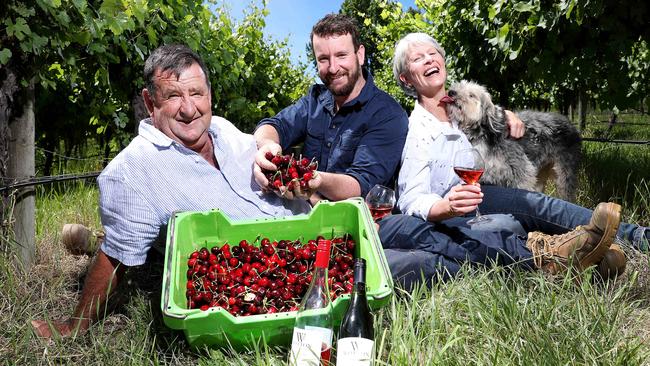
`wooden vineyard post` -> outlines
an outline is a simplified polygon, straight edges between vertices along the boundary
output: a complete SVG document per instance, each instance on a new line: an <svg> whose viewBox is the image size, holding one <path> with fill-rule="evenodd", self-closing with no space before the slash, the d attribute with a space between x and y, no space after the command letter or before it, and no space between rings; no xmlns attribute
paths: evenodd
<svg viewBox="0 0 650 366"><path fill-rule="evenodd" d="M21 116L9 120L9 143L8 176L21 180L34 177L35 173L35 146L34 88L33 82L27 87L25 101ZM15 194L15 203L13 213L14 222L13 229L14 233L13 252L26 269L33 264L35 259L35 191L33 185L19 189Z"/></svg>

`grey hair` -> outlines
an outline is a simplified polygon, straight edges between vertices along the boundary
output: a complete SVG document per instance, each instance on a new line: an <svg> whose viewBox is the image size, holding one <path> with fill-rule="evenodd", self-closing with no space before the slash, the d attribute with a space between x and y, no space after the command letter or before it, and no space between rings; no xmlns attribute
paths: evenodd
<svg viewBox="0 0 650 366"><path fill-rule="evenodd" d="M397 42L395 48L393 60L393 72L395 80L405 93L406 94L413 97L417 97L417 91L411 86L407 85L400 80L400 75L406 72L408 68L408 51L412 45L429 44L433 46L440 54L444 59L445 55L445 51L435 39L427 34L423 33L409 33Z"/></svg>
<svg viewBox="0 0 650 366"><path fill-rule="evenodd" d="M145 62L144 73L144 78L145 88L153 95L155 95L156 87L154 80L154 75L156 71L164 72L171 71L173 75L177 77L186 69L190 67L195 63L199 65L204 73L208 90L210 90L210 86L209 73L207 68L200 56L187 46L182 44L167 44L159 47L152 52Z"/></svg>

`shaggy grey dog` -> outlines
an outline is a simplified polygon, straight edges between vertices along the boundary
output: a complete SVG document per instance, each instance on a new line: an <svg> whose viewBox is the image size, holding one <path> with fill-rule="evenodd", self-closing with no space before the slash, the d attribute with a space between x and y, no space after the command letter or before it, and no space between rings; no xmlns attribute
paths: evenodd
<svg viewBox="0 0 650 366"><path fill-rule="evenodd" d="M548 179L555 178L558 195L565 200L574 201L577 187L577 175L581 157L581 139L578 131L565 116L555 113L547 113L532 111L521 111L516 113L526 126L525 135L520 139L508 138L506 119L503 108L493 104L490 95L484 87L478 84L464 80L451 86L448 93L449 98L445 98L447 111L451 120L457 122L472 144L483 155L485 162L485 172L481 179L483 183L530 190L542 191Z"/></svg>

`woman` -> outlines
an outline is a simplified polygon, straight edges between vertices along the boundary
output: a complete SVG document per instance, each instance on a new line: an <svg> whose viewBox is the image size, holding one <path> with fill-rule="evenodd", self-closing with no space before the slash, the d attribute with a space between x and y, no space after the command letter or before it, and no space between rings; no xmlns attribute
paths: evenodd
<svg viewBox="0 0 650 366"><path fill-rule="evenodd" d="M409 131L402 157L402 165L399 178L399 207L402 212L429 221L439 221L468 214L475 211L483 196L480 185L462 185L453 170L452 158L456 151L473 147L456 124L449 122L445 108L447 72L445 66L445 52L434 39L423 33L411 33L398 43L395 51L394 72L399 84L407 94L418 99L410 118ZM494 215L488 225L492 228L506 228L513 232L526 234L521 225L510 216L502 217ZM515 125L522 126L521 121L517 117ZM482 228L486 229L487 224L483 223Z"/></svg>
<svg viewBox="0 0 650 366"><path fill-rule="evenodd" d="M410 33L400 40L396 46L393 62L394 77L405 93L418 99L409 120L409 132L403 153L398 185L398 206L402 212L434 223L474 212L480 203L481 214L512 214L523 227L524 232L539 231L551 234L560 234L587 223L592 214L591 210L540 193L495 186L463 185L453 171L452 162L454 151L472 146L459 128L449 121L445 108L445 86L447 75L445 66L444 51L435 39L423 33ZM621 223L617 234L619 238L629 240L638 249L646 250L650 231L645 227Z"/></svg>

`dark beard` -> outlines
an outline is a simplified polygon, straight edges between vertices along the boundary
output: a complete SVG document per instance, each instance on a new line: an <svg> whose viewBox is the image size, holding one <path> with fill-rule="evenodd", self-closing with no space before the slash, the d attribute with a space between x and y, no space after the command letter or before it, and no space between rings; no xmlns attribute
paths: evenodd
<svg viewBox="0 0 650 366"><path fill-rule="evenodd" d="M328 78L324 83L325 85L332 94L333 95L338 97L345 96L349 95L352 91L357 81L361 75L361 67L359 66L354 70L348 74L349 78L349 82L339 89L335 90L330 87L331 82Z"/></svg>

